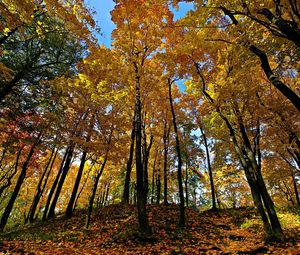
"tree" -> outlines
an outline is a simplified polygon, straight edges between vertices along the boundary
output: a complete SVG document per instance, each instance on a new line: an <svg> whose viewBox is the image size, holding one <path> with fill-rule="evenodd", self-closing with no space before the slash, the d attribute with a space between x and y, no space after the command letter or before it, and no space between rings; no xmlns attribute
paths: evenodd
<svg viewBox="0 0 300 255"><path fill-rule="evenodd" d="M173 81L169 78L168 77L169 96L170 106L172 114L174 132L175 134L176 145L176 149L178 160L177 164L178 164L177 176L178 182L179 191L180 203L180 214L179 225L184 227L185 223L185 213L184 196L183 192L182 175L182 160L180 144L178 131L176 117L173 104L172 89L172 85Z"/></svg>
<svg viewBox="0 0 300 255"><path fill-rule="evenodd" d="M36 148L39 144L41 141L43 133L41 130L38 134L32 134L33 143L32 144L30 148L26 158L23 164L22 165L21 171L16 184L13 192L1 218L0 227L0 228L1 233L4 229L7 223L9 217L14 205L16 199L26 176L26 172L28 168L29 163L34 153Z"/></svg>
<svg viewBox="0 0 300 255"><path fill-rule="evenodd" d="M156 51L162 42L163 36L163 32L161 28L163 24L170 21L171 14L168 9L168 6L162 2L148 3L139 0L131 1L123 0L125 1L119 1L112 12L112 19L115 23L117 27L113 32L113 46L123 54L127 62L131 67L131 81L134 82L135 92L135 146L136 172L137 194L137 200L139 231L143 238L149 236L150 230L146 212L146 206L144 180L144 175L142 153L142 106L143 78L146 73L148 60L152 53ZM151 15L156 12L156 15Z"/></svg>
<svg viewBox="0 0 300 255"><path fill-rule="evenodd" d="M16 10L24 11L36 4L27 1L26 4L8 3L5 2L0 5L7 11L12 13L8 14L10 23L12 17L10 15L19 17L26 20L24 24L20 21L16 20L17 24L3 46L3 52L0 56L1 65L10 71L5 71L10 76L0 76L2 84L0 92L0 98L1 102L9 95L18 88L21 91L20 87L31 85L38 86L41 80L48 80L64 74L69 71L74 72L74 65L82 55L83 51L83 44L80 38L70 30L72 21L63 23L63 21L49 15L47 11L43 11L39 12L37 8L33 15L31 10L23 16L14 15ZM82 21L74 20L78 18L74 14L70 14L74 21L78 26L82 22L80 36L89 35L84 19L88 18L88 13L81 4L77 4L78 12L82 12ZM49 4L60 6L60 11L65 11L61 4L45 1ZM58 14L63 16L63 12ZM7 26L6 29L10 30Z"/></svg>

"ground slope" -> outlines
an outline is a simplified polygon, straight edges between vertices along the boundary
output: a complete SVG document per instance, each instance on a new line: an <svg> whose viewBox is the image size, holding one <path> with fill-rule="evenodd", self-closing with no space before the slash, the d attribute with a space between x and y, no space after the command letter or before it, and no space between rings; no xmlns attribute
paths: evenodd
<svg viewBox="0 0 300 255"><path fill-rule="evenodd" d="M84 228L85 211L77 211L74 217L69 220L64 220L62 216L45 223L37 223L27 226L14 232L3 234L0 237L3 240L0 247L0 254L38 254L154 254L166 254L171 255L182 254L280 254L284 255L291 254L300 254L300 228L295 227L285 230L285 240L279 243L265 242L263 231L258 219L253 210L248 208L224 210L216 212L208 211L201 213L195 210L187 209L187 226L182 230L177 225L179 207L174 205L164 206L149 206L149 219L153 232L152 238L146 241L140 240L137 234L136 210L134 206L112 205L95 211L90 230Z"/></svg>

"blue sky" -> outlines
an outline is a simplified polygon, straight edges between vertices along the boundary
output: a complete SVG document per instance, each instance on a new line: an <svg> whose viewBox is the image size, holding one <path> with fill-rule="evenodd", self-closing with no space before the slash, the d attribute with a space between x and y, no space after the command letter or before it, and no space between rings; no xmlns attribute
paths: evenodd
<svg viewBox="0 0 300 255"><path fill-rule="evenodd" d="M111 33L115 27L112 21L111 20L110 11L114 8L114 4L113 0L85 0L88 6L93 7L96 12L95 20L97 21L99 26L100 26L102 35L98 37L99 42L100 44L104 44L106 47L110 47L111 39ZM179 9L178 11L174 10L174 18L177 19L183 17L187 12L193 8L193 4L191 3L180 3L179 5Z"/></svg>

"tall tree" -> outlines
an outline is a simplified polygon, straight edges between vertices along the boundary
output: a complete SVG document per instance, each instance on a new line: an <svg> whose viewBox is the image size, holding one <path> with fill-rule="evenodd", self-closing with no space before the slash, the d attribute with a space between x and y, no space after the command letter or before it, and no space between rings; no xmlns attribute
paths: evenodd
<svg viewBox="0 0 300 255"><path fill-rule="evenodd" d="M22 163L22 168L16 184L12 194L3 214L1 218L0 227L0 229L1 233L4 229L6 225L11 212L22 185L26 176L27 169L31 159L37 147L41 141L43 133L44 132L39 132L36 136L36 138L33 134L32 140L33 138L33 142L30 148L26 158L23 164Z"/></svg>
<svg viewBox="0 0 300 255"><path fill-rule="evenodd" d="M114 46L123 53L126 60L131 67L131 79L134 85L135 101L135 149L136 171L137 197L137 202L139 229L140 234L143 238L149 236L150 232L150 227L148 221L146 210L146 204L144 188L144 175L142 153L142 110L143 104L142 99L144 86L143 79L147 71L148 60L153 52L155 52L163 42L163 35L162 26L166 23L170 22L171 18L171 14L166 3L161 2L157 3L149 3L139 0L130 1L129 0L119 1L112 12L112 20L116 23L116 28L113 32ZM155 11L156 15L152 15ZM143 18L147 15L147 19Z"/></svg>
<svg viewBox="0 0 300 255"><path fill-rule="evenodd" d="M169 78L168 78L169 98L170 106L172 115L173 123L173 127L175 135L176 146L177 158L178 162L177 163L177 176L179 193L180 203L180 214L179 225L184 227L185 223L185 214L184 195L183 191L182 164L182 159L180 143L179 138L179 134L177 126L176 116L173 103L172 90L172 85L173 81Z"/></svg>

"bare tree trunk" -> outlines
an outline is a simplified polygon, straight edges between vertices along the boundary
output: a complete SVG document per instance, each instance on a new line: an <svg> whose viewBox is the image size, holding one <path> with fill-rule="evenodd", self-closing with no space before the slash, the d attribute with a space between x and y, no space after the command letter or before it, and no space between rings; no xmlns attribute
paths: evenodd
<svg viewBox="0 0 300 255"><path fill-rule="evenodd" d="M292 179L294 188L295 196L297 203L298 206L300 206L299 192L298 193L297 183L293 172L292 174Z"/></svg>
<svg viewBox="0 0 300 255"><path fill-rule="evenodd" d="M157 172L156 179L156 187L157 191L156 198L156 204L159 204L161 199L161 177L160 172Z"/></svg>
<svg viewBox="0 0 300 255"><path fill-rule="evenodd" d="M185 181L185 191L186 195L185 193L186 197L186 207L190 206L189 205L189 201L188 186L188 158L187 156L186 162Z"/></svg>
<svg viewBox="0 0 300 255"><path fill-rule="evenodd" d="M129 203L130 185L130 179L132 168L133 158L134 154L134 150L135 132L135 121L136 115L134 112L134 118L132 123L131 140L129 155L129 156L126 167L126 174L125 179L123 196L122 201L123 203L127 204Z"/></svg>
<svg viewBox="0 0 300 255"><path fill-rule="evenodd" d="M207 139L203 129L202 128L201 122L199 122L198 125L200 129L201 134L203 139L206 153L207 165L209 173L210 184L211 188L212 206L212 210L216 210L217 209L216 204L216 200L214 184L213 175L211 166L210 157L209 149Z"/></svg>
<svg viewBox="0 0 300 255"><path fill-rule="evenodd" d="M155 182L156 166L156 162L158 151L157 149L155 156L153 164L152 175L152 181L151 196L151 204L153 204L154 200L154 196Z"/></svg>
<svg viewBox="0 0 300 255"><path fill-rule="evenodd" d="M108 204L108 200L110 185L110 183L108 183L105 191L106 192L105 195L104 203L103 204L104 206Z"/></svg>
<svg viewBox="0 0 300 255"><path fill-rule="evenodd" d="M139 225L139 232L142 238L145 238L150 235L151 231L148 220L146 209L146 203L144 191L144 174L142 158L142 117L141 115L142 111L141 106L140 81L139 68L137 63L134 63L135 70L136 74L136 95L135 99L136 99L135 105L136 109L136 125L135 134L136 134L135 138L136 146L135 150L136 164L136 169L137 201L138 221Z"/></svg>
<svg viewBox="0 0 300 255"><path fill-rule="evenodd" d="M132 194L133 192L132 197L132 205L133 203L136 207L137 203L137 196L136 192L137 194L136 189L136 185L137 184L133 183L131 190L132 188Z"/></svg>
<svg viewBox="0 0 300 255"><path fill-rule="evenodd" d="M50 219L54 217L55 215L55 208L59 197L66 177L68 173L70 168L74 150L75 146L75 144L71 144L66 159L64 166L62 170L62 173L59 180L55 194L50 207L47 217L47 219Z"/></svg>
<svg viewBox="0 0 300 255"><path fill-rule="evenodd" d="M164 133L163 137L164 151L164 160L163 164L164 184L164 205L167 205L168 203L168 177L167 179L168 173L167 169L168 167L168 149L169 141L170 127L167 128L167 122L165 119L164 126Z"/></svg>
<svg viewBox="0 0 300 255"><path fill-rule="evenodd" d="M153 136L151 133L149 145L147 147L146 134L145 127L143 124L143 142L142 146L143 150L143 161L142 159L143 164L143 168L144 174L143 172L144 182L143 186L144 188L144 198L147 204L148 198L149 187L148 174L148 164L150 152L153 142Z"/></svg>
<svg viewBox="0 0 300 255"><path fill-rule="evenodd" d="M172 82L169 78L168 80L169 92L169 98L171 109L172 114L174 131L175 135L176 144L176 148L178 160L178 169L177 176L179 189L180 207L180 214L179 225L183 227L185 224L185 216L184 197L183 193L182 174L182 158L181 154L179 137L177 128L176 117L173 105L172 92L171 93L172 87Z"/></svg>
<svg viewBox="0 0 300 255"><path fill-rule="evenodd" d="M60 168L54 181L50 190L46 203L43 214L42 220L45 221L47 218L47 216L50 204L57 185L60 177L61 176L63 167L67 156L70 148L68 146L67 148L61 163Z"/></svg>
<svg viewBox="0 0 300 255"><path fill-rule="evenodd" d="M71 218L72 217L73 209L76 197L81 179L83 173L84 167L86 160L87 155L87 151L83 151L81 159L81 162L78 171L77 176L73 189L68 205L66 210L65 217L67 219ZM88 140L87 142L90 140L88 139L86 140Z"/></svg>

